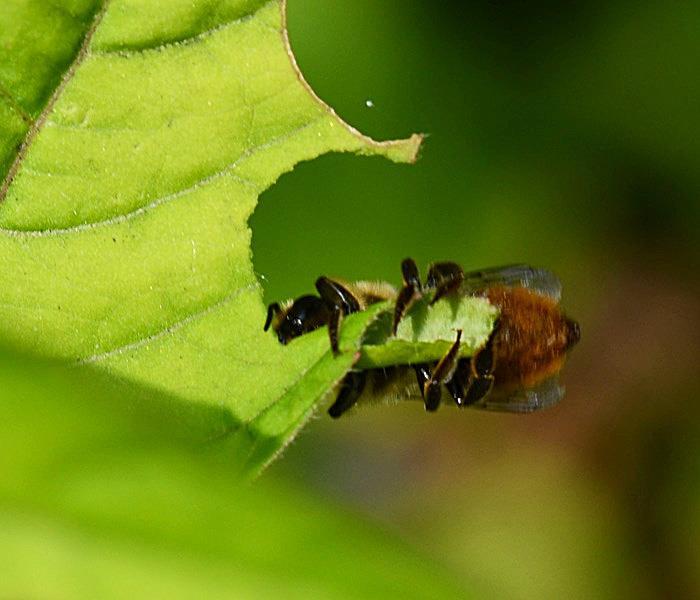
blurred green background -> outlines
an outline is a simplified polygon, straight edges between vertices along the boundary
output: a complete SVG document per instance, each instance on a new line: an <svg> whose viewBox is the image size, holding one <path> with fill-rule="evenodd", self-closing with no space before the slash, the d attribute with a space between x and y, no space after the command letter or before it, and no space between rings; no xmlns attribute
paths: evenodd
<svg viewBox="0 0 700 600"><path fill-rule="evenodd" d="M429 134L417 165L399 166L377 159L335 154L301 165L264 195L252 219L254 262L270 301L310 292L318 274L399 281L399 260L412 255L423 268L432 260L455 260L469 268L523 261L555 270L564 283L564 307L581 322L583 337L566 370L567 398L555 409L525 417L446 409L427 416L419 405L366 409L336 423L324 417L311 424L266 475L299 483L333 504L381 522L396 535L494 597L700 597L700 400L697 380L700 349L699 255L700 195L700 2L589 2L568 6L553 2L432 2L416 0L297 0L289 3L290 38L304 75L318 94L352 125L378 139L401 137L418 130Z"/></svg>

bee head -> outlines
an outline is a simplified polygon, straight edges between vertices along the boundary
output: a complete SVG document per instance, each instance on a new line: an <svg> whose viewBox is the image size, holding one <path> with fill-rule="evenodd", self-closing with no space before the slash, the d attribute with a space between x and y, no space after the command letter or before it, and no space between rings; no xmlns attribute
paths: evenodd
<svg viewBox="0 0 700 600"><path fill-rule="evenodd" d="M277 334L278 340L283 344L287 344L290 340L316 329L326 324L328 320L328 311L326 306L318 296L307 295L296 299L288 309L283 313L281 317L273 327Z"/></svg>

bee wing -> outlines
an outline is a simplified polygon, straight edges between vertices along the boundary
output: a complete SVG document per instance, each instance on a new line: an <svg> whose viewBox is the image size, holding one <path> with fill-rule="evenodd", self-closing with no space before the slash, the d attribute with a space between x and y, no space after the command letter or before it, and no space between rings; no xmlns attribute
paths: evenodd
<svg viewBox="0 0 700 600"><path fill-rule="evenodd" d="M532 388L522 388L507 392L495 389L483 399L471 406L493 411L519 413L525 413L537 411L557 404L565 396L565 388L559 383L557 375L549 378Z"/></svg>
<svg viewBox="0 0 700 600"><path fill-rule="evenodd" d="M516 264L484 269L466 273L462 288L467 293L474 293L494 285L502 285L508 287L523 287L558 301L561 296L561 284L558 278L552 272L522 264Z"/></svg>

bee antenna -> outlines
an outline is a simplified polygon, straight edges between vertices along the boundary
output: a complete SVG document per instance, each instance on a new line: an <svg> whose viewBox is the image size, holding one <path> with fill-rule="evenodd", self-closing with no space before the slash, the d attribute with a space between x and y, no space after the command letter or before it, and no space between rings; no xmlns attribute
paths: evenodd
<svg viewBox="0 0 700 600"><path fill-rule="evenodd" d="M268 305L267 314L266 320L264 326L264 331L268 331L274 317L281 312L281 309L279 303L275 302Z"/></svg>

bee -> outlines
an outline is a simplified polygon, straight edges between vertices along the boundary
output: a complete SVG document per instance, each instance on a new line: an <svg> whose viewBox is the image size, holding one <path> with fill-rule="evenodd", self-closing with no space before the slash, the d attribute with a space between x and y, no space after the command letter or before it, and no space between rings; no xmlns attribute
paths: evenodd
<svg viewBox="0 0 700 600"><path fill-rule="evenodd" d="M319 296L307 295L281 304L269 304L264 330L273 329L281 343L286 344L292 339L323 326L328 325L331 348L334 353L338 353L338 332L342 316L362 310L374 303L388 300L394 303L391 333L395 335L399 324L417 299L431 293L430 305L456 294L484 297L499 310L499 315L487 341L469 359L458 356L462 332L457 330L455 341L441 359L434 363L396 365L391 367L350 371L339 384L336 399L328 412L334 418L339 417L362 399L383 398L421 398L427 411L433 412L439 407L444 387L457 406L513 412L530 412L557 403L563 396L564 391L557 381L569 350L580 340L580 326L560 310L561 283L552 272L523 265L511 265L465 273L455 262L440 262L430 265L425 282L421 283L418 266L408 257L401 264L403 284L400 290L384 282L357 282L352 284L321 277L315 282Z"/></svg>

